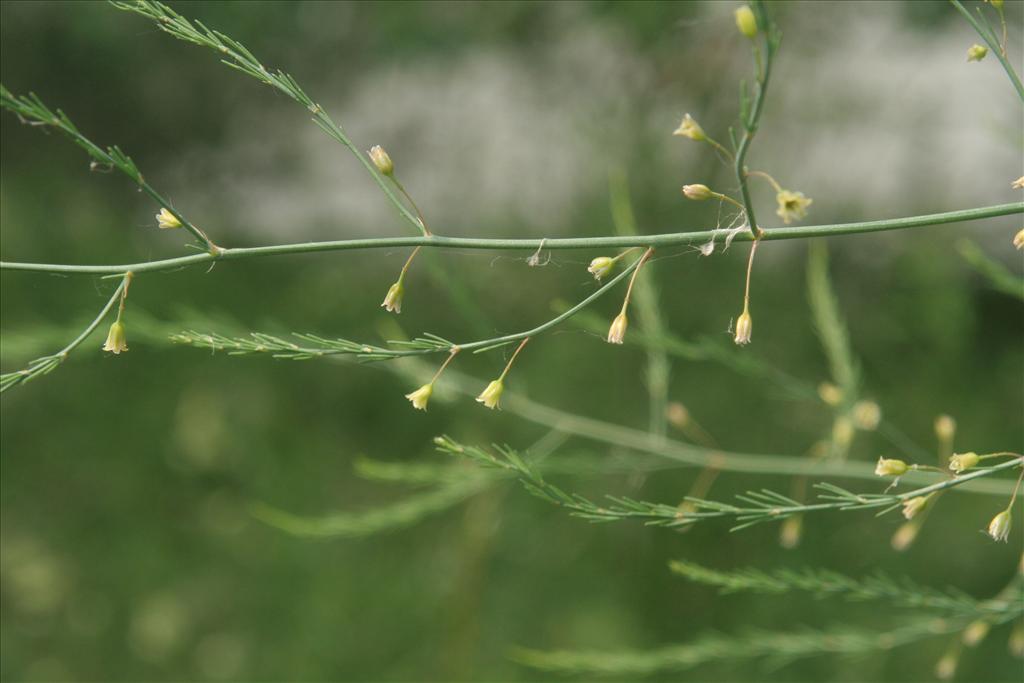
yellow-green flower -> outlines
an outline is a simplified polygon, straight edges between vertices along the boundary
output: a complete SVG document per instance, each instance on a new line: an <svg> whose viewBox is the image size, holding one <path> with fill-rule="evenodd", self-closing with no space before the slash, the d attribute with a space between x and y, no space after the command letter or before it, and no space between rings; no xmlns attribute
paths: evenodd
<svg viewBox="0 0 1024 683"><path fill-rule="evenodd" d="M404 289L401 279L390 287L384 300L380 305L390 312L401 313L402 298L404 293Z"/></svg>
<svg viewBox="0 0 1024 683"><path fill-rule="evenodd" d="M714 196L709 187L703 184L691 184L683 186L681 191L685 197L691 200L699 201L706 200Z"/></svg>
<svg viewBox="0 0 1024 683"><path fill-rule="evenodd" d="M977 465L980 459L976 452L972 452L960 454L955 454L950 458L949 465L949 469L958 474Z"/></svg>
<svg viewBox="0 0 1024 683"><path fill-rule="evenodd" d="M751 39L757 35L758 28L755 16L751 8L747 5L743 5L735 10L734 15L737 27L742 34Z"/></svg>
<svg viewBox="0 0 1024 683"><path fill-rule="evenodd" d="M404 396L411 401L414 408L420 410L426 410L428 402L433 392L433 383L431 382L422 386L416 390Z"/></svg>
<svg viewBox="0 0 1024 683"><path fill-rule="evenodd" d="M750 343L752 334L752 318L748 311L745 309L737 320L734 338L734 342L738 345L745 345Z"/></svg>
<svg viewBox="0 0 1024 683"><path fill-rule="evenodd" d="M113 323L109 330L107 338L102 348L103 350L117 354L127 350L125 327L123 323L118 320Z"/></svg>
<svg viewBox="0 0 1024 683"><path fill-rule="evenodd" d="M160 212L155 215L160 229L176 229L182 227L182 224L175 215L170 212L167 208L161 208Z"/></svg>
<svg viewBox="0 0 1024 683"><path fill-rule="evenodd" d="M777 193L776 197L778 204L777 214L787 224L794 220L800 220L806 217L807 213L807 208L812 204L813 200L807 197L801 192L795 192L788 190L782 190Z"/></svg>
<svg viewBox="0 0 1024 683"><path fill-rule="evenodd" d="M488 408L492 409L499 408L500 399L504 389L503 382L500 378L489 383L485 389L476 399L476 401L482 403Z"/></svg>
<svg viewBox="0 0 1024 683"><path fill-rule="evenodd" d="M967 51L967 62L979 62L987 56L988 50L986 47L978 44L973 44Z"/></svg>
<svg viewBox="0 0 1024 683"><path fill-rule="evenodd" d="M995 541L1007 542L1012 523L1012 518L1009 508L996 515L991 521L988 527L988 535Z"/></svg>
<svg viewBox="0 0 1024 683"><path fill-rule="evenodd" d="M701 126L687 113L682 120L679 126L673 133L673 135L686 137L696 141L702 141L707 138Z"/></svg>
<svg viewBox="0 0 1024 683"><path fill-rule="evenodd" d="M622 344L628 324L628 319L624 310L614 319L609 329L606 342L614 344Z"/></svg>
<svg viewBox="0 0 1024 683"><path fill-rule="evenodd" d="M386 176L392 175L394 171L394 165L388 153L379 145L375 145L370 149L368 153L372 161L379 172Z"/></svg>
<svg viewBox="0 0 1024 683"><path fill-rule="evenodd" d="M879 476L900 476L908 471L908 466L904 461L897 459L888 459L880 457L876 465L875 474Z"/></svg>
<svg viewBox="0 0 1024 683"><path fill-rule="evenodd" d="M615 259L605 256L601 256L592 260L587 270L593 275L595 279L599 281L604 277L611 273L615 265Z"/></svg>

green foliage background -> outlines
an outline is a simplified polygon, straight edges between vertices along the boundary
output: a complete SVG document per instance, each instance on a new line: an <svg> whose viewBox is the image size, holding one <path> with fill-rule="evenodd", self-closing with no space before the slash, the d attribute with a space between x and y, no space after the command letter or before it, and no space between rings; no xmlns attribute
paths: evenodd
<svg viewBox="0 0 1024 683"><path fill-rule="evenodd" d="M837 624L879 629L894 622L899 610L787 596L721 595L669 573L668 561L680 558L719 568L816 566L860 577L876 569L987 598L1015 573L1023 538L996 545L979 532L1002 501L965 492L945 495L909 553L892 552L888 540L901 519L856 513L810 517L799 549L781 550L772 525L729 535L726 523L710 522L683 534L630 524L590 525L536 500L507 482L412 527L363 538L312 540L293 537L253 520L247 507L255 501L307 516L379 508L417 490L358 478L352 466L361 456L397 463L445 463L430 441L443 432L469 443L501 442L526 450L547 432L509 412L489 413L469 400L439 395L427 414L413 412L403 397L416 383L373 366L228 357L170 345L165 338L179 329L316 333L371 340L431 331L458 340L520 330L549 317L553 300L576 301L592 290L583 267L596 254L560 252L547 268L527 269L524 254L436 253L411 273L403 315L395 321L378 307L405 254L373 251L254 260L139 278L133 286L126 316L131 352L116 358L101 355L99 334L53 375L3 395L0 473L0 675L5 680L537 680L543 676L508 659L510 648L642 649L683 642L705 633ZM602 159L608 170L627 171L641 231L656 232L713 225L714 207L687 205L677 194L683 181L730 188L727 170L703 149L667 136L678 121L667 118L651 131L650 103L693 112L708 130L724 131L748 56L734 35L728 3L177 3L176 9L240 40L266 63L287 70L343 124L362 148L381 142L398 164L431 148L413 129L390 131L344 116L352 83L367 73L392 74L429 62L443 72L497 51L541 80L535 53L580 26L609 31L656 74L635 96L572 123L613 137ZM200 187L223 167L201 164L241 135L255 142L318 133L289 103L218 65L212 55L159 34L146 22L97 3L4 2L0 7L0 76L13 92L33 90L101 144L120 144L154 184L218 241L232 246L292 241L298 227L282 223L273 235L249 233L232 218L247 206L217 205L210 215L191 212L188 188ZM998 291L966 264L955 243L966 235L1019 273L1020 259L1008 246L1015 220L1000 220L829 240L832 274L868 395L913 443L934 452L933 419L942 412L956 416L958 450L1022 450L1023 317L1020 301ZM1 117L0 232L4 260L116 264L181 253L181 236L154 230L151 203L120 177L90 173L80 149ZM530 344L510 377L510 387L546 405L638 428L648 426L644 351L613 347L571 324ZM800 455L830 429L831 415L821 403L780 398L778 390L714 363L673 360L669 390L727 450ZM831 3L775 3L786 42L752 164L773 171L777 162L765 149L810 149L831 140L830 121L871 115L787 79L785 70L829 50ZM1017 152L1016 167L975 158L964 168L921 166L929 187L877 202L856 192L822 196L794 164L784 182L815 197L810 223L846 222L1013 201L1008 182L1020 174L1021 130L993 127L985 132ZM754 270L754 343L747 351L813 384L829 377L805 298L805 244L766 245ZM113 285L110 280L2 273L3 369L8 370L62 343L101 306ZM724 328L739 311L745 246L703 260L691 252L652 263L666 325L678 337L728 340ZM706 681L922 680L949 642L936 640L858 660L818 657L769 670L741 658L700 666L692 676ZM894 55L945 29L958 37L946 46L957 62L973 37L946 3L912 2L882 15L901 42L883 47ZM686 494L696 472L684 469L651 474L562 477L558 484L597 499L607 492L673 503ZM568 220L533 236L610 234L607 184L594 181L575 195ZM1005 626L962 660L962 680L1015 680L1021 665L1005 654ZM382 207L367 220L338 216L315 229L318 236L406 234L365 178L364 202ZM238 159L231 178L256 174L272 188L303 167L299 147L279 158ZM474 203L473 152L448 139L454 157L428 160ZM771 102L786 96L812 99L820 126L793 131ZM711 492L719 500L756 486L788 491L786 479L726 474ZM456 234L518 235L515 215L466 220ZM859 434L850 457L870 461L897 450L878 434ZM484 385L504 364L499 352L456 362ZM573 438L551 456L607 457L632 454ZM959 176L984 177L990 194L950 206ZM964 81L932 69L933 97L955 99ZM238 112L269 112L281 126L243 129ZM998 73L992 102L1019 108ZM1012 44L1019 45L1021 5L1008 3ZM610 320L619 304L612 295L592 311ZM337 167L357 163L337 147ZM770 195L760 194L761 216L769 217ZM416 175L402 178L418 202ZM839 157L834 175L854 174ZM963 129L992 123L981 114Z"/></svg>

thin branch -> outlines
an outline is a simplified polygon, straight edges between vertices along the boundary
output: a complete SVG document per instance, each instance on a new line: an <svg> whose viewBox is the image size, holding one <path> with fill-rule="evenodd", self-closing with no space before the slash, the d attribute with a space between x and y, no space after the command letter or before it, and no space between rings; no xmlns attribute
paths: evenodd
<svg viewBox="0 0 1024 683"><path fill-rule="evenodd" d="M1020 99L1024 102L1024 86L1009 61L1003 48L994 34L986 30L974 16L957 0L950 0L951 4L960 12L987 44L1000 62L1011 81Z"/></svg>
<svg viewBox="0 0 1024 683"><path fill-rule="evenodd" d="M33 360L24 369L0 375L0 392L1 392L51 372L66 360L70 353L78 347L97 327L120 299L131 276L130 273L126 273L108 301L100 311L94 320L72 341L62 349L54 354Z"/></svg>
<svg viewBox="0 0 1024 683"><path fill-rule="evenodd" d="M224 248L218 256L202 254L122 265L93 265L49 264L1 261L0 269L75 274L118 274L130 270L137 273L173 270L218 260L237 260L257 257L321 252L421 246L442 249L520 250L536 251L540 246L553 250L643 247L660 248L704 243L719 234L718 230L699 231L632 236L526 239L459 238L442 236L378 238L312 242L242 248ZM760 239L764 241L823 237L897 230L1024 214L1024 201L970 209L892 219L814 226L781 227L763 231ZM754 236L747 232L736 235L735 241L753 241Z"/></svg>

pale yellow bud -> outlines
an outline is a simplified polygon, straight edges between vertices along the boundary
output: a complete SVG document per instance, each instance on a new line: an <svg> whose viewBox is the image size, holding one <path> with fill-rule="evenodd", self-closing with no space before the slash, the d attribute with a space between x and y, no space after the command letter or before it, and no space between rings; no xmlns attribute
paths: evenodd
<svg viewBox="0 0 1024 683"><path fill-rule="evenodd" d="M682 429L686 427L690 420L690 416L689 412L685 406L678 402L672 402L667 406L666 415L668 422L678 429Z"/></svg>
<svg viewBox="0 0 1024 683"><path fill-rule="evenodd" d="M166 208L161 208L160 212L155 215L160 229L176 229L182 227L182 224L177 217Z"/></svg>
<svg viewBox="0 0 1024 683"><path fill-rule="evenodd" d="M908 521L900 526L891 538L891 547L898 552L904 551L913 543L920 528L919 524Z"/></svg>
<svg viewBox="0 0 1024 683"><path fill-rule="evenodd" d="M403 283L400 279L390 287L384 300L380 305L390 312L400 313L404 291Z"/></svg>
<svg viewBox="0 0 1024 683"><path fill-rule="evenodd" d="M757 34L758 30L756 18L751 8L747 5L743 5L734 11L734 15L737 27L742 34L749 38L754 38Z"/></svg>
<svg viewBox="0 0 1024 683"><path fill-rule="evenodd" d="M380 145L375 145L370 149L368 153L372 161L379 172L386 176L392 176L394 169L393 163L387 152Z"/></svg>
<svg viewBox="0 0 1024 683"><path fill-rule="evenodd" d="M832 436L833 443L844 448L850 444L854 435L854 426L850 418L844 415L837 418L833 423Z"/></svg>
<svg viewBox="0 0 1024 683"><path fill-rule="evenodd" d="M710 189L706 185L700 184L692 184L690 185L684 185L681 191L686 198L697 201L706 200L712 197L713 195Z"/></svg>
<svg viewBox="0 0 1024 683"><path fill-rule="evenodd" d="M1014 247L1019 250L1024 249L1024 228L1016 233L1014 237L1012 242Z"/></svg>
<svg viewBox="0 0 1024 683"><path fill-rule="evenodd" d="M404 396L411 401L414 408L420 410L426 410L428 402L433 392L433 383L429 383L422 386L418 389Z"/></svg>
<svg viewBox="0 0 1024 683"><path fill-rule="evenodd" d="M904 461L897 459L888 459L880 457L876 465L875 474L879 476L900 476L908 471L908 466Z"/></svg>
<svg viewBox="0 0 1024 683"><path fill-rule="evenodd" d="M992 7L998 10L1002 9L1004 3L1003 0L986 0Z"/></svg>
<svg viewBox="0 0 1024 683"><path fill-rule="evenodd" d="M1018 658L1024 658L1024 622L1018 621L1014 626L1010 634L1007 645L1010 654Z"/></svg>
<svg viewBox="0 0 1024 683"><path fill-rule="evenodd" d="M943 681L952 680L955 675L958 664L958 653L955 651L949 651L937 662L935 669L935 677Z"/></svg>
<svg viewBox="0 0 1024 683"><path fill-rule="evenodd" d="M702 141L707 138L701 126L687 113L678 127L673 133L673 135L686 137L696 141Z"/></svg>
<svg viewBox="0 0 1024 683"><path fill-rule="evenodd" d="M751 342L752 328L752 319L748 311L745 309L736 322L734 341L737 345L745 345Z"/></svg>
<svg viewBox="0 0 1024 683"><path fill-rule="evenodd" d="M802 533L802 516L796 515L785 519L782 524L779 541L782 547L788 549L793 549L799 544Z"/></svg>
<svg viewBox="0 0 1024 683"><path fill-rule="evenodd" d="M615 265L615 261L612 257L602 256L592 260L587 270L592 274L595 279L599 281L604 277L611 273Z"/></svg>
<svg viewBox="0 0 1024 683"><path fill-rule="evenodd" d="M986 637L992 624L983 620L976 620L967 626L962 635L962 642L969 647L975 647Z"/></svg>
<svg viewBox="0 0 1024 683"><path fill-rule="evenodd" d="M937 438L942 442L950 443L954 438L956 429L956 422L954 418L948 415L943 414L938 416L935 420L934 427Z"/></svg>
<svg viewBox="0 0 1024 683"><path fill-rule="evenodd" d="M859 430L870 431L875 430L879 425L881 417L881 410L877 403L873 401L864 400L856 403L853 409L853 419L856 426Z"/></svg>
<svg viewBox="0 0 1024 683"><path fill-rule="evenodd" d="M918 496L904 501L902 513L906 520L911 520L927 506L930 496Z"/></svg>
<svg viewBox="0 0 1024 683"><path fill-rule="evenodd" d="M488 408L492 409L499 408L500 399L504 389L502 379L491 381L483 392L476 398L476 401L482 403Z"/></svg>
<svg viewBox="0 0 1024 683"><path fill-rule="evenodd" d="M628 323L627 314L623 311L614 319L609 329L606 342L614 344L622 344L624 339Z"/></svg>
<svg viewBox="0 0 1024 683"><path fill-rule="evenodd" d="M1013 189L1024 189L1024 176L1022 176L1010 184Z"/></svg>
<svg viewBox="0 0 1024 683"><path fill-rule="evenodd" d="M969 452L961 454L954 454L950 459L948 468L958 474L977 465L980 459L976 452Z"/></svg>
<svg viewBox="0 0 1024 683"><path fill-rule="evenodd" d="M974 44L967 50L967 61L972 62L979 62L987 56L988 50L986 47L978 44Z"/></svg>
<svg viewBox="0 0 1024 683"><path fill-rule="evenodd" d="M831 406L836 406L840 404L842 400L842 391L835 385L828 382L824 382L818 385L818 394L822 401Z"/></svg>
<svg viewBox="0 0 1024 683"><path fill-rule="evenodd" d="M110 327L106 340L102 348L102 350L114 353L115 355L128 350L126 342L126 335L124 323L116 320Z"/></svg>
<svg viewBox="0 0 1024 683"><path fill-rule="evenodd" d="M1007 542L1012 523L1012 518L1009 508L999 513L990 521L987 532L990 537L995 541Z"/></svg>

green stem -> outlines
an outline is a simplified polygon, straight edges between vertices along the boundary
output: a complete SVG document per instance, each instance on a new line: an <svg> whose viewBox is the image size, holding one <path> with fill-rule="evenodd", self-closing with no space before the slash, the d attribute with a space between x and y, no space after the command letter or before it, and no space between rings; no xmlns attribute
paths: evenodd
<svg viewBox="0 0 1024 683"><path fill-rule="evenodd" d="M0 270L15 270L75 274L119 274L130 270L136 273L173 270L192 265L205 264L216 259L221 261L266 256L335 251L422 246L453 249L536 250L542 241L546 249L581 249L678 246L702 243L721 234L719 230L633 236L527 239L457 238L440 236L379 238L313 242L245 248L225 248L217 258L209 253L122 265L83 265L0 262ZM1024 201L965 210L892 219L841 224L773 228L763 232L762 240L779 240L846 235L905 229L1005 216L1024 214ZM742 232L734 238L738 241L753 241L754 235Z"/></svg>

